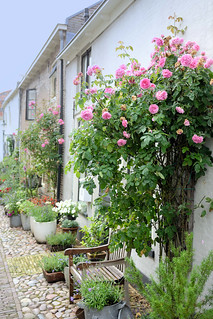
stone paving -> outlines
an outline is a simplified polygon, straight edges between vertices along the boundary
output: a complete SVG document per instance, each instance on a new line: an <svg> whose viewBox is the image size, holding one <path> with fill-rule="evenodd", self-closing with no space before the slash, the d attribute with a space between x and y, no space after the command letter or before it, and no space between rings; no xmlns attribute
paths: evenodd
<svg viewBox="0 0 213 319"><path fill-rule="evenodd" d="M68 289L65 282L47 283L42 274L39 262L43 255L47 253L46 245L42 244L37 244L30 231L25 231L21 228L9 228L9 218L5 216L3 208L0 206L0 295L0 319L7 319L11 318L18 319L32 319L36 318L43 319L63 318L68 319L72 319L77 318L75 314L77 308L76 304L69 305L68 294Z"/></svg>

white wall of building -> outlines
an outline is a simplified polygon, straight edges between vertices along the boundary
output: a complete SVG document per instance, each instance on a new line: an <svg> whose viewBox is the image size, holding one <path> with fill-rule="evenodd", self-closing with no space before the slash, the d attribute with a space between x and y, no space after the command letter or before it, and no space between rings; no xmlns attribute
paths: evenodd
<svg viewBox="0 0 213 319"><path fill-rule="evenodd" d="M187 30L184 36L185 40L195 41L201 46L201 51L205 51L209 57L213 57L213 43L212 39L213 31L213 0L202 1L198 0L158 0L137 0L123 13L103 32L91 44L92 65L96 64L104 68L104 74L115 74L115 70L125 61L117 57L118 53L114 50L118 45L118 41L123 41L125 45L131 45L134 49L133 55L141 62L142 66L147 67L150 61L150 53L155 49L151 42L154 37L160 37L162 34L167 35L171 35L167 28L174 20L168 20L168 17L175 14L183 18L183 27L187 26ZM209 249L213 248L211 237L213 230L213 214L211 213L205 218L201 220L196 211L195 218L195 232L194 245L196 248L195 262L199 263L202 257L206 255ZM80 61L74 60L67 67L67 76L66 80L67 84L66 91L67 95L66 104L67 113L65 117L66 123L70 123L70 128L67 124L66 134L72 130L71 121L68 113L72 108L72 104L75 88L72 83L80 64L73 66ZM196 187L195 202L204 194L212 197L213 169L210 168L206 177L200 180ZM133 252L134 258L139 269L148 277L153 274L154 270L158 264L158 258L154 259L147 257L140 258ZM158 247L154 247L156 257L158 254ZM73 189L76 189L76 180L74 178ZM90 40L88 35L88 43L84 43L87 48ZM64 188L68 187L65 180ZM205 244L200 244L203 238ZM70 177L70 184L72 184L71 174ZM71 91L68 93L68 86Z"/></svg>

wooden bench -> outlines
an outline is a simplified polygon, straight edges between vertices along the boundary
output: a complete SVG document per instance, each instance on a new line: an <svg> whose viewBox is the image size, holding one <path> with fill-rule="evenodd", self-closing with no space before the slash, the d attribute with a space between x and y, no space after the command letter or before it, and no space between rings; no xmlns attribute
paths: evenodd
<svg viewBox="0 0 213 319"><path fill-rule="evenodd" d="M129 304L129 299L128 284L124 277L125 266L126 264L125 257L130 257L131 252L126 252L126 248L124 244L122 248L117 250L111 253L109 249L109 244L90 248L70 248L66 249L64 254L69 257L69 277L70 281L69 288L69 300L71 304L73 300L74 290L74 279L80 284L85 277L96 280L101 277L105 280L113 281L113 282L124 285L124 289L125 299L126 303ZM106 257L104 261L86 262L80 263L77 265L73 265L73 257L74 255L90 253L95 253L105 251L106 253Z"/></svg>

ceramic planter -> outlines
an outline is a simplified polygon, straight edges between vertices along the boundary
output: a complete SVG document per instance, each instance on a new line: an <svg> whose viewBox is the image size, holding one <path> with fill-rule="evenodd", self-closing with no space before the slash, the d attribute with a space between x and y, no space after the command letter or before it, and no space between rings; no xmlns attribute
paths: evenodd
<svg viewBox="0 0 213 319"><path fill-rule="evenodd" d="M92 319L96 318L101 319L112 319L123 318L119 316L119 312L125 307L125 302L122 301L113 305L103 307L103 309L102 310L98 310L94 308L88 308L82 304L80 304L81 306L84 310L85 319ZM132 317L128 317L126 318L131 318ZM125 318L127 317L123 317Z"/></svg>
<svg viewBox="0 0 213 319"><path fill-rule="evenodd" d="M38 243L46 243L46 238L47 236L55 234L56 232L57 221L55 219L54 221L48 222L39 222L33 221L33 229L35 238Z"/></svg>
<svg viewBox="0 0 213 319"><path fill-rule="evenodd" d="M57 272L49 273L47 272L43 269L42 268L43 274L44 276L47 281L47 282L51 283L59 281L62 281L66 280L64 278L64 273L62 272Z"/></svg>
<svg viewBox="0 0 213 319"><path fill-rule="evenodd" d="M19 214L21 215L21 221L23 230L27 231L30 230L30 216L27 215L23 213Z"/></svg>
<svg viewBox="0 0 213 319"><path fill-rule="evenodd" d="M16 215L13 215L9 217L10 219L10 227L20 227L22 225L21 220L20 214Z"/></svg>
<svg viewBox="0 0 213 319"><path fill-rule="evenodd" d="M30 229L33 236L34 234L34 226L35 220L33 216L30 216Z"/></svg>
<svg viewBox="0 0 213 319"><path fill-rule="evenodd" d="M78 227L74 227L70 228L61 227L63 233L64 232L73 232L71 233L77 236L77 233Z"/></svg>

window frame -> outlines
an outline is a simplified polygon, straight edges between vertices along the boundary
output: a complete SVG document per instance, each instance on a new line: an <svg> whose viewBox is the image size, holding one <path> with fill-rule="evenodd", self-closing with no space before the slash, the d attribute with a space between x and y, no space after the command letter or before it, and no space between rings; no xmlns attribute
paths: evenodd
<svg viewBox="0 0 213 319"><path fill-rule="evenodd" d="M29 111L31 111L30 107L29 109L29 104L31 101L35 101L36 104L36 90L35 88L33 89L27 89L26 92L26 110L25 119L28 121L34 121L36 117L36 106L34 106L34 116L31 116L34 118L29 118ZM31 91L35 91L35 98L33 99L29 99L29 92Z"/></svg>
<svg viewBox="0 0 213 319"><path fill-rule="evenodd" d="M91 59L91 48L87 49L81 56L81 71L83 74L83 78L84 80L87 84L87 88L89 88L91 83L90 82L90 78L87 73L88 66L90 65ZM86 59L86 63L84 63L84 59Z"/></svg>

